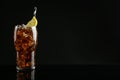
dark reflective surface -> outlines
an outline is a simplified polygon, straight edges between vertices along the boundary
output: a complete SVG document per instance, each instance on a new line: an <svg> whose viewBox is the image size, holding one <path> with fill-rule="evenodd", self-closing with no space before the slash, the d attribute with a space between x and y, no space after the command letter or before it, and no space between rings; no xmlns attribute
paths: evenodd
<svg viewBox="0 0 120 80"><path fill-rule="evenodd" d="M86 65L72 66L68 65L70 66L63 66L60 65L56 66L37 66L35 70L31 71L18 71L16 70L16 66L0 66L0 77L4 79L5 80L38 80L42 79L46 80L53 79L81 79L81 77L87 77L91 78L92 76L92 78L97 77L103 77L101 76L108 77L116 77L120 75L120 65L106 65L108 66L102 65Z"/></svg>

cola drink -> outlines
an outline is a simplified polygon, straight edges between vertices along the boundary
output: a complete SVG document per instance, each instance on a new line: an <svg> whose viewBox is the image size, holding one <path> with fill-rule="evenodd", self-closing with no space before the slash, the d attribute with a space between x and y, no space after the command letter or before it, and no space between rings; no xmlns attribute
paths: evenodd
<svg viewBox="0 0 120 80"><path fill-rule="evenodd" d="M19 25L15 26L14 33L14 43L17 54L16 57L16 62L17 66L16 66L18 70L25 69L35 69L35 55L37 43L37 31L36 27L27 27L23 24L24 25Z"/></svg>

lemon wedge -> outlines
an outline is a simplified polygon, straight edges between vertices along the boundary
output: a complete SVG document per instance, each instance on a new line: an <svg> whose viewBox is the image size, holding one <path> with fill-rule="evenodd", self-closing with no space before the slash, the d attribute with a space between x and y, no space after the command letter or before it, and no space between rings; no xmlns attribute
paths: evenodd
<svg viewBox="0 0 120 80"><path fill-rule="evenodd" d="M33 16L33 17L26 25L26 27L36 27L38 23L38 22L35 16Z"/></svg>

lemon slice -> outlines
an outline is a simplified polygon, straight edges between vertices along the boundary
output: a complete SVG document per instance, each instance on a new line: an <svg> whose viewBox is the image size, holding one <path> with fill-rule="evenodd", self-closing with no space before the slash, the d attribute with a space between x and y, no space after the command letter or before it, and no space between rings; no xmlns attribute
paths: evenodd
<svg viewBox="0 0 120 80"><path fill-rule="evenodd" d="M35 16L33 16L33 17L26 25L26 27L36 27L38 23L38 22Z"/></svg>

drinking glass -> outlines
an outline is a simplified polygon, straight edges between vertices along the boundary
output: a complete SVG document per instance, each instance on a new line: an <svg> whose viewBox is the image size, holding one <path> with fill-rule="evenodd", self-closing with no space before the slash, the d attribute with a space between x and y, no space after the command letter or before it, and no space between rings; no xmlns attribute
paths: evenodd
<svg viewBox="0 0 120 80"><path fill-rule="evenodd" d="M16 25L14 29L14 44L16 52L16 67L18 70L31 69L35 69L35 53L36 55L35 51L36 53L37 39L37 28L35 27L25 27L27 26L23 24L21 25Z"/></svg>

